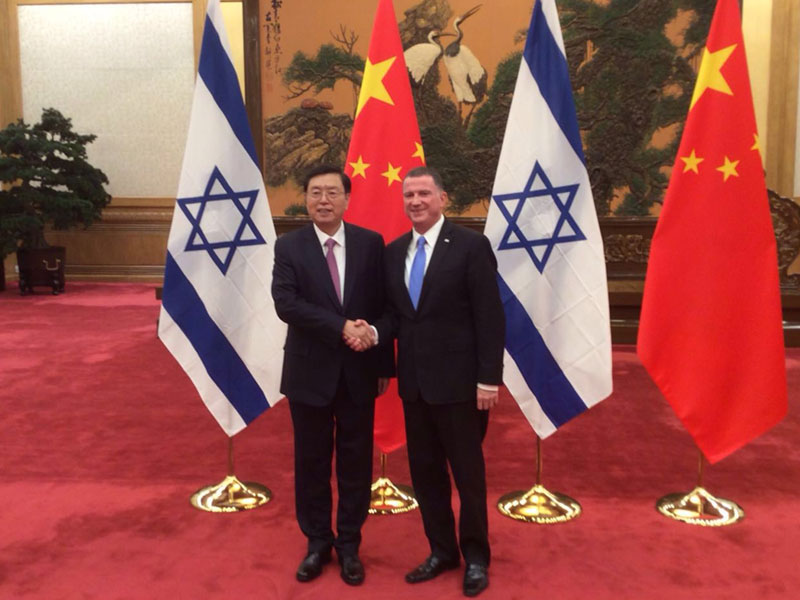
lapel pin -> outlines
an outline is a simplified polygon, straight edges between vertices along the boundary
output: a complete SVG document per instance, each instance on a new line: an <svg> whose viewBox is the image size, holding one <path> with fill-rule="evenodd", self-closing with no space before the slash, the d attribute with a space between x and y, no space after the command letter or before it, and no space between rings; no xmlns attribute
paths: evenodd
<svg viewBox="0 0 800 600"><path fill-rule="evenodd" d="M450 242L449 238L444 238L444 240L442 240L446 243L449 243Z"/></svg>

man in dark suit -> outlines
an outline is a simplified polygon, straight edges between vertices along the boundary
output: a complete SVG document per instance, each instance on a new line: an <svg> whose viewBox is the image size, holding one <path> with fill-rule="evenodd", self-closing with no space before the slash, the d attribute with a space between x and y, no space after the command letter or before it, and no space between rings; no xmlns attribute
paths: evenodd
<svg viewBox="0 0 800 600"><path fill-rule="evenodd" d="M403 401L411 476L432 553L423 563L405 576L409 583L423 582L459 565L459 547L465 561L464 594L475 596L488 586L489 549L484 458L481 446L488 422L488 410L496 404L501 383L504 342L504 315L496 278L496 260L487 237L452 223L442 216L447 198L438 172L422 166L409 172L403 182L404 209L414 229L386 246L386 283L391 319L378 324L379 340L397 336L397 370L399 393ZM447 468L449 464L462 503L457 536L451 502L451 486Z"/></svg>
<svg viewBox="0 0 800 600"><path fill-rule="evenodd" d="M391 347L355 352L344 343L343 336L363 340L365 347L374 343L363 321L377 318L384 310L383 265L384 243L380 234L341 221L349 200L350 180L338 167L322 166L310 172L304 183L305 201L312 224L281 236L276 242L272 293L278 315L288 326L280 391L288 397L294 432L296 513L300 528L308 539L308 552L296 572L297 579L304 582L318 577L335 547L341 567L341 575L346 584L357 585L364 581L364 569L358 555L362 526L368 514L372 471L374 402L393 372ZM330 481L334 442L339 501L336 516L336 536L331 527L332 497Z"/></svg>

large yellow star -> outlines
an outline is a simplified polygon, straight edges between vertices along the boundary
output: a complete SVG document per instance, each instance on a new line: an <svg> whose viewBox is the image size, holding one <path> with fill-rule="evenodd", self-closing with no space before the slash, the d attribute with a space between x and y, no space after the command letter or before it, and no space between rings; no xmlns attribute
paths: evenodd
<svg viewBox="0 0 800 600"><path fill-rule="evenodd" d="M706 159L697 157L693 148L689 156L681 157L680 158L685 164L683 171L684 174L688 171L692 171L699 175L698 165Z"/></svg>
<svg viewBox="0 0 800 600"><path fill-rule="evenodd" d="M395 181L400 182L401 178L399 177L399 173L403 166L393 167L391 163L389 162L387 167L387 171L381 174L383 176L387 178L387 185L390 186Z"/></svg>
<svg viewBox="0 0 800 600"><path fill-rule="evenodd" d="M423 146L420 143L414 142L416 149L416 150L413 155L412 153L412 158L416 157L420 158L420 160L424 165L425 163L425 159Z"/></svg>
<svg viewBox="0 0 800 600"><path fill-rule="evenodd" d="M738 177L739 175L736 168L740 161L738 160L732 161L725 155L723 165L715 169L723 173L724 177L723 181L727 181L730 176L734 176Z"/></svg>
<svg viewBox="0 0 800 600"><path fill-rule="evenodd" d="M367 57L364 73L360 90L356 114L356 119L365 105L372 97L393 106L394 102L383 84L383 79L391 67L396 58L395 56L373 65Z"/></svg>
<svg viewBox="0 0 800 600"><path fill-rule="evenodd" d="M360 154L356 162L350 162L349 164L353 170L352 177L361 176L366 180L366 169L372 165L363 162L363 158Z"/></svg>
<svg viewBox="0 0 800 600"><path fill-rule="evenodd" d="M735 44L714 52L709 52L708 47L705 48L700 68L694 90L690 106L690 110L708 88L730 95L734 95L727 82L721 73L721 69L736 47Z"/></svg>

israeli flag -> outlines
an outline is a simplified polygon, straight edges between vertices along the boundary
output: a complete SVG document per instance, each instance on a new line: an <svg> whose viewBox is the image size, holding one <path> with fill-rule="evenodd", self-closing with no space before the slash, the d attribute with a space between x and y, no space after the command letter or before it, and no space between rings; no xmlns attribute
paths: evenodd
<svg viewBox="0 0 800 600"><path fill-rule="evenodd" d="M286 327L275 312L270 291L275 234L265 190L221 14L219 0L209 0L188 135L177 198L168 243L158 335L189 376L205 404L228 436L234 435L281 398L279 390Z"/></svg>
<svg viewBox="0 0 800 600"><path fill-rule="evenodd" d="M610 327L604 251L580 138L561 31L554 0L536 0L513 97L484 232L491 241L497 257L499 283L506 314L506 347L504 363L504 382L538 436L545 438L566 422L608 396L612 392Z"/></svg>

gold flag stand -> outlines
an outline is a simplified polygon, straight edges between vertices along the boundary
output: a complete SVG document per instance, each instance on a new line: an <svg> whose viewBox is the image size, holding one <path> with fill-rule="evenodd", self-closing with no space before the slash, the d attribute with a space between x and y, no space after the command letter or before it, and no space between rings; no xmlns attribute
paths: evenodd
<svg viewBox="0 0 800 600"><path fill-rule="evenodd" d="M381 476L371 485L371 494L369 514L384 515L405 513L416 509L418 505L412 489L408 486L393 483L386 475L387 454L380 452Z"/></svg>
<svg viewBox="0 0 800 600"><path fill-rule="evenodd" d="M190 499L191 504L196 508L210 512L236 512L255 508L269 502L272 497L271 491L266 487L258 483L250 482L242 482L234 475L233 460L233 439L229 436L228 451L228 474L220 483L202 488L193 494Z"/></svg>
<svg viewBox="0 0 800 600"><path fill-rule="evenodd" d="M533 487L526 491L514 491L504 495L498 500L497 507L500 513L510 518L531 523L546 524L562 523L575 518L581 514L581 507L578 502L566 495L556 492L551 492L541 485L542 463L541 438L537 437L537 460L536 483Z"/></svg>
<svg viewBox="0 0 800 600"><path fill-rule="evenodd" d="M694 489L687 493L675 493L666 495L656 502L656 508L663 515L672 519L695 525L706 526L726 526L737 522L744 517L744 512L738 504L729 500L718 498L709 493L703 486L704 465L705 461L702 453L699 449L698 484Z"/></svg>

